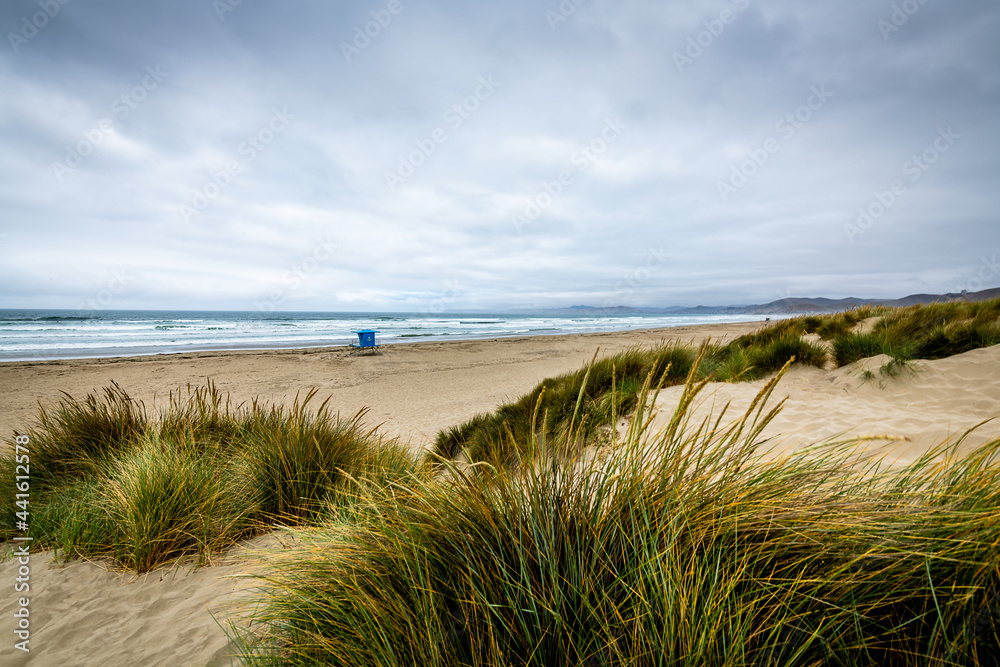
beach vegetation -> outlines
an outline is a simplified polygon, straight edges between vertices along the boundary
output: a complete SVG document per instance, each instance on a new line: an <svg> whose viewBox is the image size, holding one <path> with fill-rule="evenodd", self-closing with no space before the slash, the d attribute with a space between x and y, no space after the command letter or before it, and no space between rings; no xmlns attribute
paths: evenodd
<svg viewBox="0 0 1000 667"><path fill-rule="evenodd" d="M959 455L960 440L942 444L906 467L888 468L857 451L858 442L827 443L779 458L769 458L760 432L778 411L768 402L781 373L764 386L747 412L730 423L713 416L694 423L688 410L705 384L696 371L689 374L670 426L657 434L635 427L606 458L537 457L527 465L500 468L484 462L491 474L468 475L455 466L451 475L408 485L391 501L363 490L363 500L382 508L359 521L327 521L296 532L300 545L270 555L258 577L264 582L252 618L253 632L243 636L246 663L257 666L370 665L856 665L992 665L1000 658L1000 521L1000 440ZM652 371L637 400L650 398Z"/></svg>
<svg viewBox="0 0 1000 667"><path fill-rule="evenodd" d="M245 664L261 667L321 665L856 665L996 665L1000 658L1000 439L970 448L963 434L926 452L910 464L886 466L872 442L877 436L821 444L777 456L761 433L782 407L771 398L792 364L818 366L887 353L883 378L915 367L914 359L942 357L999 342L1000 300L790 318L730 341L710 342L697 349L675 342L594 359L583 369L544 381L522 398L442 432L429 456L422 458L364 424L365 412L344 418L309 391L288 405L232 402L212 384L176 390L161 413L149 410L116 385L78 400L66 395L54 406L41 406L37 422L23 431L31 456L30 529L19 529L13 493L0 500L0 539L31 536L34 550L53 548L64 558L98 558L139 573L179 559L205 565L234 542L276 529L293 533L293 545L270 554L252 577L258 592L248 603L247 622L231 631ZM727 415L728 406L695 420L692 407L709 382L767 379L744 415ZM661 387L680 386L678 403L662 430L652 431L650 407ZM0 456L0 484L15 489L12 441L10 453Z"/></svg>
<svg viewBox="0 0 1000 667"><path fill-rule="evenodd" d="M420 472L423 466L409 450L363 426L364 410L348 419L330 412L325 402L313 409L314 391L294 400L292 407L254 403L234 406L212 383L175 392L165 413L155 418L116 385L78 401L66 395L54 409L41 408L38 423L25 431L31 463L29 531L18 530L14 497L0 499L5 520L0 527L0 538L31 537L35 548L53 548L65 558L105 558L140 573L181 556L193 556L203 562L241 539L341 512L341 504L355 499L343 489L366 485L385 486ZM0 481L14 488L12 453L0 460Z"/></svg>
<svg viewBox="0 0 1000 667"><path fill-rule="evenodd" d="M867 357L884 354L900 360L937 359L1000 343L1000 298L976 302L958 301L927 304L885 310L878 321L866 332L845 331L837 333L833 338L834 358L837 365L842 366Z"/></svg>
<svg viewBox="0 0 1000 667"><path fill-rule="evenodd" d="M759 380L775 373L788 362L824 368L829 361L838 367L884 353L893 359L881 370L884 376L894 377L914 359L936 359L1000 343L1000 298L986 301L937 303L898 308L867 306L829 315L809 315L780 320L727 342L709 344L698 367L698 379L732 382ZM453 459L459 455L472 462L483 461L503 465L515 463L524 444L540 438L553 440L572 430L590 440L612 423L612 369L618 382L615 394L615 415L625 415L637 406L636 390L654 367L653 386L665 387L684 383L696 354L690 346L669 342L653 348L629 350L599 359L587 369L543 380L533 390L512 403L501 405L493 413L477 415L473 420L439 433L431 450L437 458ZM571 416L582 413L582 422L570 427ZM815 333L821 342L805 338ZM537 408L542 419L532 420Z"/></svg>
<svg viewBox="0 0 1000 667"><path fill-rule="evenodd" d="M146 432L149 422L144 406L131 398L120 386L113 382L102 393L89 395L80 401L66 394L54 409L40 404L37 428L31 430L31 485L36 492L60 486L67 480L77 480L93 474L109 460L125 454L132 443Z"/></svg>

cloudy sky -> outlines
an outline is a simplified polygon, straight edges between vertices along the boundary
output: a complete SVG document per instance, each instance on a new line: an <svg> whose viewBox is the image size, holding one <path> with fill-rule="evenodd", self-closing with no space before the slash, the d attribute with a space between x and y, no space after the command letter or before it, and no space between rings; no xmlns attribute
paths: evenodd
<svg viewBox="0 0 1000 667"><path fill-rule="evenodd" d="M787 296L894 297L1000 286L1000 6L993 0L779 2L774 0L477 2L414 0L259 2L233 0L6 0L0 14L0 307L280 310L420 310L618 304L637 306L756 303Z"/></svg>

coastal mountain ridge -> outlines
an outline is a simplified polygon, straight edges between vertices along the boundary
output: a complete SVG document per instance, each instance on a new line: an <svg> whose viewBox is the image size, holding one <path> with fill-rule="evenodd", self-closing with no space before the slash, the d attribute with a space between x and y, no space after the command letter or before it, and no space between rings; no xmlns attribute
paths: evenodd
<svg viewBox="0 0 1000 667"><path fill-rule="evenodd" d="M896 299L865 299L854 297L835 299L820 297L787 297L764 304L745 305L684 307L680 306L656 307L633 307L620 305L607 307L580 305L561 308L531 309L518 309L518 313L531 313L549 315L619 315L626 316L649 315L709 315L764 314L833 313L867 305L879 305L899 307L930 303L962 300L971 301L980 301L1000 296L1000 288L992 288L974 292L936 294L915 294Z"/></svg>

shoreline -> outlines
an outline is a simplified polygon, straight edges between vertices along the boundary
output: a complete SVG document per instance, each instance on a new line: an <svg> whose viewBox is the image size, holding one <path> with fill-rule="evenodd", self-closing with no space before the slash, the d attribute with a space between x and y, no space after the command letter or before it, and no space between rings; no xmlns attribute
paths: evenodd
<svg viewBox="0 0 1000 667"><path fill-rule="evenodd" d="M266 347L243 346L239 347L223 347L187 350L139 352L132 354L101 354L81 356L57 356L41 358L9 359L0 358L0 367L4 364L40 364L50 362L64 362L114 360L122 360L153 357L162 358L184 356L189 357L207 355L287 353L328 352L353 349L347 344L325 344L317 345ZM537 338L586 336L606 334L614 335L652 331L668 331L681 328L721 326L725 324L768 324L771 320L754 320L745 322L710 323L695 325L681 325L674 327L640 327L609 331L584 331L569 333L547 333L469 336L451 337L446 334L430 334L418 336L405 336L386 340L381 338L377 341L382 348L404 345L443 344L467 342L532 339Z"/></svg>
<svg viewBox="0 0 1000 667"><path fill-rule="evenodd" d="M431 341L438 342L617 332L698 325L765 321L764 315L712 315L690 316L657 315L597 316L538 316L495 314L453 314L437 316L409 313L289 313L281 317L255 317L253 313L234 311L108 311L94 318L63 311L0 311L0 319L5 325L0 333L0 363L99 358L113 358L228 351L264 351L340 347L356 342L355 330L375 327L380 331L379 341L384 345ZM18 314L4 321L3 312Z"/></svg>
<svg viewBox="0 0 1000 667"><path fill-rule="evenodd" d="M427 446L441 429L448 428L530 391L542 379L579 369L589 361L599 347L601 356L635 346L677 341L698 344L704 339L723 340L758 330L767 323L757 321L618 331L396 343L382 347L383 355L351 355L348 346L283 349L207 351L136 356L0 362L0 439L10 438L15 429L24 429L36 422L39 402L49 408L57 404L64 391L78 400L115 382L152 412L167 405L169 393L187 385L202 386L210 379L237 404L258 397L261 401L288 404L315 386L319 400L329 397L331 410L347 418L367 406L365 422L389 437L397 436L414 447Z"/></svg>

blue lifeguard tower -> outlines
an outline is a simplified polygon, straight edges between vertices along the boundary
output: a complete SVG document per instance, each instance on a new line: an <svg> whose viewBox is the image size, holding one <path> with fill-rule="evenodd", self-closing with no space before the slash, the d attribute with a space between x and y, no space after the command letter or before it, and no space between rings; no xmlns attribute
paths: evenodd
<svg viewBox="0 0 1000 667"><path fill-rule="evenodd" d="M360 330L352 330L352 333L358 334L359 340L358 344L351 343L350 347L360 351L371 349L373 353L381 354L380 349L380 345L375 342L375 334L381 332L377 330L365 329Z"/></svg>

